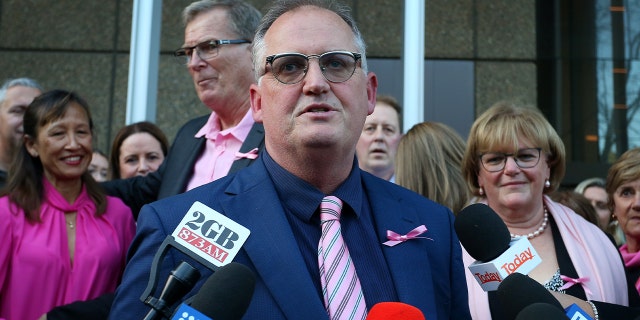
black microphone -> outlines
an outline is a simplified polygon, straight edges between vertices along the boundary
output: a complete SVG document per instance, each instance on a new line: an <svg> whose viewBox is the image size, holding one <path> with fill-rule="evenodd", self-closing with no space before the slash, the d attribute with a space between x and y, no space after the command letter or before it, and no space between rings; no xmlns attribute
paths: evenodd
<svg viewBox="0 0 640 320"><path fill-rule="evenodd" d="M551 293L535 280L525 275L518 273L513 273L504 279L497 289L497 295L505 315L507 319L513 319L525 308L535 303L542 303L550 305L561 311L564 316L565 313L563 307Z"/></svg>
<svg viewBox="0 0 640 320"><path fill-rule="evenodd" d="M255 275L250 269L242 264L236 262L232 262L220 268L211 276L207 280L199 291L193 298L190 304L182 303L173 315L172 320L195 318L201 320L237 320L242 318L250 304L255 287Z"/></svg>
<svg viewBox="0 0 640 320"><path fill-rule="evenodd" d="M459 212L454 222L454 226L457 236L467 252L476 260L485 262L495 259L508 249L511 241L510 233L506 225L500 217L487 205L476 203L466 207Z"/></svg>
<svg viewBox="0 0 640 320"><path fill-rule="evenodd" d="M160 295L158 298L148 297L144 303L152 307L143 320L155 320L164 318L168 311L168 308L188 293L193 288L200 277L200 272L187 263L183 261L173 270L172 270Z"/></svg>
<svg viewBox="0 0 640 320"><path fill-rule="evenodd" d="M537 320L541 319L550 320L568 320L569 318L565 315L563 311L552 305L547 303L538 303L534 303L526 307L516 315L515 320Z"/></svg>
<svg viewBox="0 0 640 320"><path fill-rule="evenodd" d="M520 237L512 240L508 229L506 225L493 209L484 204L476 203L466 207L457 214L454 224L455 231L463 247L476 261L468 267L471 273L485 291L491 291L496 290L501 281L509 275L515 272L526 274L539 264L541 260L537 253L526 237Z"/></svg>

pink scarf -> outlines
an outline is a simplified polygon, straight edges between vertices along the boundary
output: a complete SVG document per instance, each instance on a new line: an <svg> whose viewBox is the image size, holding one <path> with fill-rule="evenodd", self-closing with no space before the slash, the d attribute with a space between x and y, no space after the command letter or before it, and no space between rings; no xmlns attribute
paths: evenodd
<svg viewBox="0 0 640 320"><path fill-rule="evenodd" d="M628 306L627 290L619 290L627 286L624 267L616 248L606 235L597 227L566 207L554 202L545 195L544 202L555 221L571 260L580 278L587 277L591 280L582 284L589 300L594 300ZM469 296L469 303L472 319L491 319L487 294L481 288L467 268L465 272ZM467 267L475 260L463 249L463 264Z"/></svg>
<svg viewBox="0 0 640 320"><path fill-rule="evenodd" d="M623 258L626 267L630 268L631 267L640 267L640 252L633 253L629 253L628 250L628 246L629 245L625 244L619 248L619 250ZM640 293L640 277L635 283L636 290Z"/></svg>
<svg viewBox="0 0 640 320"><path fill-rule="evenodd" d="M69 204L67 201L46 178L43 178L44 196L45 201L49 203L52 206L64 213L67 212L87 212L93 215L96 210L96 206L86 191L86 187L83 183L82 190L73 204Z"/></svg>

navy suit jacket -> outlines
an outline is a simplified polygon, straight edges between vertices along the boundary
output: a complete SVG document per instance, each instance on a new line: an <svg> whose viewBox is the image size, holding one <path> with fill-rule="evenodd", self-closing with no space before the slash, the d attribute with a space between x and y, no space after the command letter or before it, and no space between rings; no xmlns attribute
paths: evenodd
<svg viewBox="0 0 640 320"><path fill-rule="evenodd" d="M138 230L129 252L129 257L122 283L117 290L109 319L141 319L149 309L139 300L148 282L152 261L158 248L168 234L172 233L195 200L201 202L249 229L251 234L234 260L251 268L256 274L256 289L244 319L328 319L323 303L312 282L271 179L262 161L258 161L248 168L177 196L161 200L143 207L138 222ZM428 319L470 319L466 283L459 242L453 228L454 217L450 210L415 193L362 171L362 184L369 199L379 241L400 301L418 307ZM212 272L194 261L180 251L170 249L159 267L158 287L162 287L172 269L183 260L199 268L202 275L197 285L186 297L194 295ZM384 246L387 229L403 234L423 224L429 229L423 236L433 239L414 239L392 247ZM160 293L158 288L153 295L157 297Z"/></svg>
<svg viewBox="0 0 640 320"><path fill-rule="evenodd" d="M129 206L136 217L142 206L148 203L184 192L193 174L194 166L198 158L203 151L206 143L206 137L194 138L195 134L204 126L210 115L206 115L191 120L180 128L164 161L157 171L143 177L135 177L127 179L119 179L102 183L106 191L110 195L118 197ZM264 129L262 123L254 123L249 133L241 147L239 152L247 152L255 148L262 150L264 146ZM228 173L233 173L251 164L254 160L246 158L235 160Z"/></svg>

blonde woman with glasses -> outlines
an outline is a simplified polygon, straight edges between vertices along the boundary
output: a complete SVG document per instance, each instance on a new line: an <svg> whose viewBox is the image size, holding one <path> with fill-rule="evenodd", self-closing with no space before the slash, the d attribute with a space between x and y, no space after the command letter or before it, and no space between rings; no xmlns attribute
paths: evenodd
<svg viewBox="0 0 640 320"><path fill-rule="evenodd" d="M628 295L623 263L615 245L600 228L586 220L570 209L551 200L547 195L558 188L565 172L565 150L561 139L545 117L535 108L503 102L491 107L476 120L471 128L462 165L463 174L469 187L478 200L492 208L506 224L513 238L527 237L542 261L528 275L548 289L565 293L583 300L594 300L628 306ZM473 319L503 319L500 303L493 292L484 292L467 269L466 274L469 293L469 304ZM465 266L471 265L473 258L463 251Z"/></svg>

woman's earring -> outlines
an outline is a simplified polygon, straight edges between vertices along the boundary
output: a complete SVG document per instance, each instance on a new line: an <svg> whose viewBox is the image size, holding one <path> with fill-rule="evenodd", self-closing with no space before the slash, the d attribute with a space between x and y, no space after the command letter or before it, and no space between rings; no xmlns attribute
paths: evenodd
<svg viewBox="0 0 640 320"><path fill-rule="evenodd" d="M484 191L482 187L479 187L479 188L478 192L480 196L483 196L484 195Z"/></svg>
<svg viewBox="0 0 640 320"><path fill-rule="evenodd" d="M548 180L550 179L546 179L544 184L545 188L549 188L551 185L550 181Z"/></svg>

